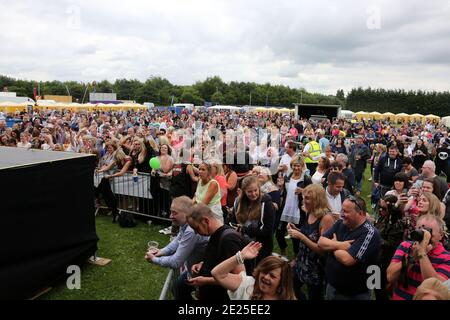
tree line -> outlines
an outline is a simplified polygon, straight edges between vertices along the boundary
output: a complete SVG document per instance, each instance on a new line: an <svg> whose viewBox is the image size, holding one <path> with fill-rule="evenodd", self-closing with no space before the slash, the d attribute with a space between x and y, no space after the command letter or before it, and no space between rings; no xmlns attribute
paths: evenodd
<svg viewBox="0 0 450 320"><path fill-rule="evenodd" d="M400 113L406 113L411 114L418 113L426 115L433 114L440 116L445 116L450 115L450 92L446 91L442 92L430 91L424 91L420 90L416 91L373 89L369 87L365 89L361 88L353 89L349 92L345 100L345 105L347 109L354 111L376 111L381 113L390 112L395 114Z"/></svg>
<svg viewBox="0 0 450 320"><path fill-rule="evenodd" d="M136 79L117 79L112 83L106 80L92 83L87 83L72 81L51 81L39 82L40 91L41 95L66 95L70 94L75 102L88 102L90 92L116 92L118 100L134 100L139 103L151 102L159 106L166 106L175 103L192 103L196 105L204 105L206 101L212 104L235 105L239 106L246 105L289 107L296 103L341 105L346 109L354 111L371 111L399 113L403 112L411 114L416 113L428 114L432 113L442 117L450 114L450 92L393 90L365 88L354 88L346 95L343 89L338 89L335 95L327 95L309 92L302 88L292 88L283 85L261 84L253 82L241 82L233 81L226 83L218 76L212 76L203 81L198 81L191 85L185 86L175 85L166 79L159 77L151 77L143 82ZM30 80L22 80L0 75L0 89L7 87L9 92L17 92L18 96L34 97L33 90L38 86L38 82Z"/></svg>
<svg viewBox="0 0 450 320"><path fill-rule="evenodd" d="M187 86L174 85L166 79L159 77L152 77L143 82L135 79L118 79L112 83L106 80L93 83L51 81L39 82L40 95L71 95L76 102L87 102L89 95L84 91L92 92L115 92L118 100L134 100L139 103L152 102L156 105L165 106L175 103L192 103L196 105L204 105L205 101L212 104L233 105L241 105L275 106L290 107L294 103L339 104L339 100L334 96L308 92L302 88L292 88L282 85L260 84L252 82L235 82L225 83L220 77L214 76ZM7 87L9 92L17 92L17 96L27 96L33 99L33 89L38 86L38 82L11 78L6 76L0 76L0 89Z"/></svg>

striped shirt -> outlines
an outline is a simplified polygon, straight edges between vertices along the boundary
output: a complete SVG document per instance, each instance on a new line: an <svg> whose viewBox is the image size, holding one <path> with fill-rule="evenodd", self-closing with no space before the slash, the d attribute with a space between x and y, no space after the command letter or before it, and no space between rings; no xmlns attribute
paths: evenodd
<svg viewBox="0 0 450 320"><path fill-rule="evenodd" d="M408 286L405 288L402 283L399 282L394 289L392 300L411 300L416 292L417 288L422 282L424 280L421 273L419 261L414 261L409 267L407 274L408 282ZM428 257L433 267L438 274L446 279L450 279L450 253L445 250L441 242L435 248L428 253ZM412 241L404 241L398 247L391 261L395 263L401 263L404 256L412 257Z"/></svg>

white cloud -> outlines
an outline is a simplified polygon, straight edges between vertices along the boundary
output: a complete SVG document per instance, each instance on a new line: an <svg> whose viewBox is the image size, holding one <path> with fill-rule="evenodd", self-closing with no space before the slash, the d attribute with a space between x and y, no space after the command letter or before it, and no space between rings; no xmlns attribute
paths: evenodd
<svg viewBox="0 0 450 320"><path fill-rule="evenodd" d="M359 1L269 1L184 0L148 1L84 1L25 1L3 2L0 12L0 26L3 31L0 35L0 73L15 77L39 80L69 80L86 81L122 78L136 78L142 80L155 75L164 77L177 84L190 84L213 75L219 75L226 81L253 81L261 83L284 84L324 93L335 93L338 88L348 89L359 86L366 86L390 88L450 90L450 19L450 6L447 1ZM372 30L366 27L369 16L367 9L372 6L379 7L380 28Z"/></svg>

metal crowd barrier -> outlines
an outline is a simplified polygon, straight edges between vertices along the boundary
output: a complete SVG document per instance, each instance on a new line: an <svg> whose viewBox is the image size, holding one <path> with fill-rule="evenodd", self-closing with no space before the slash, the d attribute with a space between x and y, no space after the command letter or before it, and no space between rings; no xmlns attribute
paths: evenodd
<svg viewBox="0 0 450 320"><path fill-rule="evenodd" d="M180 274L180 270L178 269L170 269L170 270L166 278L164 285L160 294L159 300L174 300L173 289L174 289L174 285L178 278Z"/></svg>
<svg viewBox="0 0 450 320"><path fill-rule="evenodd" d="M169 217L170 207L170 195L168 191L162 189L158 186L152 188L152 180L150 174L146 173L138 173L137 178L133 176L129 171L121 176L109 179L111 190L115 197L119 212L126 212L159 220L170 221ZM94 177L94 186L98 187L103 177L113 174L110 172L95 172ZM108 208L97 203L96 206L96 215L99 209ZM152 194L152 189L155 194Z"/></svg>

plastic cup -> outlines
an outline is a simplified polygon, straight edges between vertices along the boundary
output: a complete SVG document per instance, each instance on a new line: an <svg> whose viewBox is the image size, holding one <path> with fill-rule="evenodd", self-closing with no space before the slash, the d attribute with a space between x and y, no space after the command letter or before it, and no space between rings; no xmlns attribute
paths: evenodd
<svg viewBox="0 0 450 320"><path fill-rule="evenodd" d="M158 249L159 243L155 241L149 241L148 244L148 252L150 252L152 254L156 253L156 252Z"/></svg>

